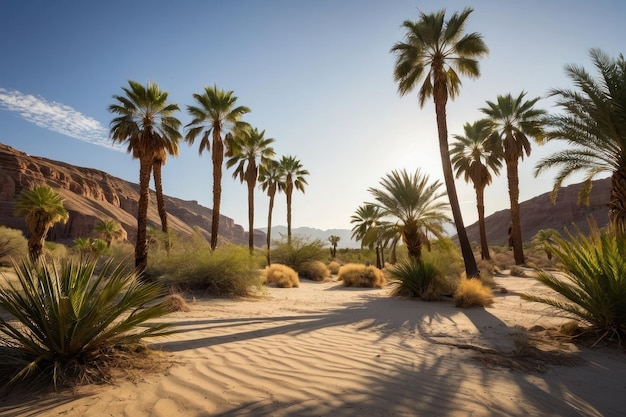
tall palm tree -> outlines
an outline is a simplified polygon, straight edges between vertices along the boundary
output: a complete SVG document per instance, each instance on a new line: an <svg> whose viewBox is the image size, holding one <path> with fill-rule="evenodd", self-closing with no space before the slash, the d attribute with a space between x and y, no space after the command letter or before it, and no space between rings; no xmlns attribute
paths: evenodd
<svg viewBox="0 0 626 417"><path fill-rule="evenodd" d="M278 161L271 159L265 164L261 165L259 171L259 181L261 189L266 192L269 198L268 220L267 227L267 259L268 265L271 265L271 258L270 254L271 244L271 239L272 217L275 196L277 191L284 191L285 187L285 175Z"/></svg>
<svg viewBox="0 0 626 417"><path fill-rule="evenodd" d="M591 49L590 54L597 73L595 78L582 67L571 65L566 66L566 73L578 90L562 89L553 89L550 95L558 97L557 105L565 111L548 119L547 140L563 140L570 146L538 162L535 175L548 168L559 167L553 190L553 199L562 184L570 175L580 172L585 172L584 186L579 196L579 200L588 204L593 177L602 172L610 172L612 176L611 191L608 205L610 224L618 231L626 233L626 62L623 56L613 59L599 49Z"/></svg>
<svg viewBox="0 0 626 417"><path fill-rule="evenodd" d="M418 96L420 107L424 106L425 101L431 96L434 101L438 132L439 145L446 188L468 277L477 277L479 273L463 222L454 180L448 145L448 135L446 109L448 98L453 99L459 94L461 83L459 75L465 75L476 79L480 74L477 58L487 55L488 49L479 33L464 34L466 20L473 10L467 7L460 13L454 13L446 22L444 10L430 14L420 13L420 19L415 22L407 20L402 24L406 31L405 42L397 42L390 51L397 55L394 71L394 77L398 84L398 91L402 96L415 89L420 81Z"/></svg>
<svg viewBox="0 0 626 417"><path fill-rule="evenodd" d="M107 249L111 247L112 242L121 239L125 236L125 232L117 221L113 220L99 220L94 227L94 231L98 237L106 242Z"/></svg>
<svg viewBox="0 0 626 417"><path fill-rule="evenodd" d="M225 151L224 136L232 136L236 130L246 125L241 119L244 114L249 113L250 109L244 106L236 106L237 98L232 91L226 91L215 86L205 88L202 94L192 94L197 104L193 106L187 106L188 113L193 117L192 121L186 125L187 130L185 141L192 145L198 135L202 134L199 146L199 154L202 155L203 151L211 152L213 168L213 202L211 232L211 250L215 250L218 240L221 197L222 168Z"/></svg>
<svg viewBox="0 0 626 417"><path fill-rule="evenodd" d="M177 150L177 144L182 136L179 130L182 123L173 115L180 110L176 103L168 103L168 92L160 89L157 83L149 82L144 86L136 81L128 80L129 86L121 88L126 95L113 95L116 102L108 107L109 111L117 116L111 122L110 132L113 143L126 143L128 152L132 154L132 158L139 159L140 167L139 181L140 187L137 221L137 239L135 249L135 265L139 273L143 272L147 265L148 253L146 241L147 215L150 193L149 184L155 157L163 152L174 154Z"/></svg>
<svg viewBox="0 0 626 417"><path fill-rule="evenodd" d="M47 185L36 185L31 189L23 191L18 195L14 210L16 215L24 215L29 234L28 238L29 258L34 261L40 258L43 254L43 250L46 236L49 230L54 224L59 222L64 223L68 220L69 214L62 204L64 200L60 194Z"/></svg>
<svg viewBox="0 0 626 417"><path fill-rule="evenodd" d="M395 170L381 179L379 188L369 188L368 190L373 196L376 202L372 204L378 207L382 212L383 217L394 219L395 221L387 223L400 233L407 248L409 256L417 260L421 259L424 230L428 231L437 236L442 236L443 230L442 224L450 220L445 212L449 207L448 203L442 200L446 193L439 190L442 185L439 181L430 182L429 176L417 169L412 175L405 170Z"/></svg>
<svg viewBox="0 0 626 417"><path fill-rule="evenodd" d="M531 151L530 136L540 143L544 140L543 121L546 111L534 107L540 97L529 100L525 100L526 93L522 91L518 96L514 97L510 94L498 96L496 102L487 101L487 107L479 109L487 115L490 122L489 130L492 139L501 143L503 157L506 165L511 215L510 238L513 248L514 259L517 265L525 263L522 243L521 222L519 203L519 187L518 164L520 159L530 155Z"/></svg>
<svg viewBox="0 0 626 417"><path fill-rule="evenodd" d="M293 156L283 156L280 161L280 164L285 176L285 190L287 205L287 217L288 241L290 244L292 235L291 231L292 211L292 196L294 188L304 193L304 187L307 183L305 176L309 175L309 172L303 168L301 162Z"/></svg>
<svg viewBox="0 0 626 417"><path fill-rule="evenodd" d="M265 138L265 131L259 132L257 128L241 129L229 142L228 147L230 151L226 155L230 157L226 163L226 167L230 168L236 165L236 169L233 173L233 178L239 178L241 183L246 182L248 190L248 210L249 232L249 248L251 255L254 250L254 190L256 186L259 173L259 166L267 164L269 160L276 154L270 144L276 141L272 138Z"/></svg>
<svg viewBox="0 0 626 417"><path fill-rule="evenodd" d="M486 236L485 219L484 190L492 181L492 173L498 175L502 166L501 159L500 144L490 139L487 128L489 121L481 120L472 124L466 123L464 127L464 135L454 135L455 141L452 145L451 151L452 163L458 179L462 174L466 182L472 182L476 195L481 248L481 259L490 260L489 248Z"/></svg>

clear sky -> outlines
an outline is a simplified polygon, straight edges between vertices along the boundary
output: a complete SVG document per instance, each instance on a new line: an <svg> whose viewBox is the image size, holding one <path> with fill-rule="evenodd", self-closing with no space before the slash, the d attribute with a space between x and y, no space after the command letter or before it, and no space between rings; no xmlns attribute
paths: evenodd
<svg viewBox="0 0 626 417"><path fill-rule="evenodd" d="M447 105L449 134L461 134L463 124L483 117L478 109L501 94L528 92L527 98L545 97L550 88L571 86L563 71L566 64L579 64L592 71L588 49L598 47L615 57L623 51L626 38L626 3L620 0L435 1L399 0L304 0L166 1L0 0L0 142L28 153L81 166L99 169L129 181L138 182L139 164L129 154L112 148L108 138L111 115L106 109L128 80L157 82L183 110L178 116L185 125L190 119L185 110L193 102L192 95L211 85L234 91L239 103L253 110L244 119L275 140L276 155L295 155L310 172L305 194L293 194L293 227L351 228L350 217L358 206L372 198L367 190L393 169L423 169L433 180L442 178L433 101L420 110L415 93L400 98L392 76L395 57L389 52L394 43L403 39L402 21L419 19L418 9L428 14L445 7L448 14L472 6L466 32L481 32L491 54L480 61L482 75L478 80L464 79L460 96ZM169 158L164 170L164 193L212 207L210 154L198 155L197 142L192 148L181 142L179 158ZM554 179L550 172L536 178L531 175L537 161L557 149L553 144L541 147L535 145L531 156L520 164L520 201L550 190ZM226 170L223 181L222 213L247 228L247 189ZM509 208L505 172L486 191L486 214ZM477 220L474 189L460 180L456 181L466 226ZM266 227L268 199L259 189L256 195L255 228ZM286 225L286 202L279 194L274 213L274 225ZM551 99L543 98L537 105L554 112Z"/></svg>

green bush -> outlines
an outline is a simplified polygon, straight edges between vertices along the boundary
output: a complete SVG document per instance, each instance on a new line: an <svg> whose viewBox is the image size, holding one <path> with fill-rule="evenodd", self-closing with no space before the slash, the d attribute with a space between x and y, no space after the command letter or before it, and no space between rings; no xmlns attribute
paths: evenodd
<svg viewBox="0 0 626 417"><path fill-rule="evenodd" d="M427 299L432 299L435 280L441 276L441 272L434 264L424 261L417 261L411 257L398 263L389 269L389 273L392 278L389 283L392 287L392 295L396 296L423 297Z"/></svg>
<svg viewBox="0 0 626 417"><path fill-rule="evenodd" d="M324 281L330 278L330 270L323 262L319 261L311 261L302 264L297 272L301 279L306 279L316 281Z"/></svg>
<svg viewBox="0 0 626 417"><path fill-rule="evenodd" d="M180 242L172 248L168 256L163 250L157 255L151 255L145 274L146 278L159 281L165 284L175 286L183 290L201 291L214 296L236 297L252 295L262 284L258 266L260 261L250 254L247 247L225 244L218 247L211 253L209 243L199 235L195 235L186 242Z"/></svg>
<svg viewBox="0 0 626 417"><path fill-rule="evenodd" d="M299 287L299 278L297 272L288 266L280 264L273 264L266 267L263 271L263 282L266 284L275 284L279 288L290 288Z"/></svg>
<svg viewBox="0 0 626 417"><path fill-rule="evenodd" d="M16 321L0 320L0 378L9 385L21 381L43 381L55 385L83 381L89 382L108 379L110 367L119 359L133 353L131 348L144 338L167 334L169 325L150 321L168 313L167 306L159 299L165 295L161 285L140 283L133 272L107 262L99 274L95 275L96 260L69 260L33 263L28 261L14 267L18 280L10 280L5 277L5 284L0 292L0 306L14 316Z"/></svg>
<svg viewBox="0 0 626 417"><path fill-rule="evenodd" d="M569 240L555 236L551 249L563 264L563 274L555 275L538 269L536 279L560 294L565 299L522 294L523 299L547 304L568 315L581 321L598 333L600 340L604 338L622 340L626 334L626 234L598 230L597 226L590 226L591 234L588 238L579 231L576 235L568 232Z"/></svg>
<svg viewBox="0 0 626 417"><path fill-rule="evenodd" d="M20 230L12 229L0 225L0 266L11 266L11 259L18 260L25 259L28 255L28 246L27 241Z"/></svg>
<svg viewBox="0 0 626 417"><path fill-rule="evenodd" d="M273 247L271 254L272 263L277 263L286 265L299 272L302 265L308 262L317 261L322 261L328 258L328 251L323 242L318 239L313 240L309 238L297 236L292 236L290 244L285 236L281 240L273 242Z"/></svg>
<svg viewBox="0 0 626 417"><path fill-rule="evenodd" d="M379 269L373 266L367 266L360 264L346 264L339 269L338 279L343 281L343 286L350 287L382 288L386 283L386 278L383 272Z"/></svg>

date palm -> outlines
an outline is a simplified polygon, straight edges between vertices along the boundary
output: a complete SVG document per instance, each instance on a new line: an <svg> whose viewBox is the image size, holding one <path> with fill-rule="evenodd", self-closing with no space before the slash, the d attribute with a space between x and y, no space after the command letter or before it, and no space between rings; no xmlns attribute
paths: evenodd
<svg viewBox="0 0 626 417"><path fill-rule="evenodd" d="M308 176L309 172L303 168L301 162L293 156L283 156L280 161L280 164L285 176L285 187L284 191L286 195L287 207L287 217L288 241L290 244L292 235L291 231L292 213L292 196L294 188L304 193L304 186L308 184L304 176Z"/></svg>
<svg viewBox="0 0 626 417"><path fill-rule="evenodd" d="M176 103L168 103L168 92L160 89L157 83L149 82L144 86L136 81L128 80L129 87L121 87L125 95L113 95L116 102L108 107L109 111L117 116L111 122L110 132L113 143L127 143L127 152L132 153L132 157L139 160L140 166L139 182L140 186L137 220L137 237L135 249L135 266L140 274L147 268L148 253L146 241L147 215L150 193L149 184L156 155L160 155L164 152L174 155L177 151L177 145L182 136L179 130L182 123L173 115L180 109Z"/></svg>
<svg viewBox="0 0 626 417"><path fill-rule="evenodd" d="M384 213L382 209L372 203L365 203L357 208L355 212L351 217L351 223L354 224L351 237L357 241L361 241L361 248L367 247L371 250L376 249L376 263L378 268L384 267L384 243L383 234L385 222L383 219Z"/></svg>
<svg viewBox="0 0 626 417"><path fill-rule="evenodd" d="M402 96L418 88L419 107L423 107L427 99L432 97L434 101L438 132L439 145L446 188L468 277L477 277L479 273L463 222L454 180L448 145L448 136L446 107L448 99L454 99L459 93L461 84L460 75L476 78L480 75L479 67L477 59L487 54L488 50L480 34L476 33L463 34L468 16L474 11L468 7L460 13L454 13L446 22L445 9L431 14L420 13L420 19L415 22L408 20L402 24L406 31L405 42L397 42L390 51L396 55L396 62L394 70L394 78L398 84L398 91Z"/></svg>
<svg viewBox="0 0 626 417"><path fill-rule="evenodd" d="M486 236L485 219L484 190L492 181L492 173L497 176L502 166L498 144L500 143L490 140L488 133L488 121L480 120L472 124L466 123L464 127L464 135L454 135L455 142L453 142L451 150L452 162L457 178L463 175L466 182L472 183L476 193L481 249L481 259L490 260L489 248Z"/></svg>
<svg viewBox="0 0 626 417"><path fill-rule="evenodd" d="M557 105L565 112L549 117L548 124L547 140L558 140L567 142L567 148L539 161L535 171L535 176L547 168L559 167L553 190L553 199L565 179L576 173L584 172L584 186L579 196L580 201L588 204L593 179L598 173L607 172L612 174L611 190L609 204L609 221L616 230L626 233L626 63L622 54L615 60L599 49L593 49L589 52L597 73L595 78L582 67L572 65L566 66L566 73L578 90L562 89L553 89L550 94L558 98Z"/></svg>
<svg viewBox="0 0 626 417"><path fill-rule="evenodd" d="M215 86L205 88L203 94L192 94L197 105L187 106L188 113L193 117L192 121L186 125L187 130L185 141L192 145L197 137L201 135L198 154L202 155L203 151L211 152L213 168L213 202L211 232L211 250L215 250L218 240L221 197L222 168L225 152L224 135L231 137L236 130L246 125L241 119L244 114L249 113L250 109L244 106L236 106L237 98L232 91L226 91Z"/></svg>
<svg viewBox="0 0 626 417"><path fill-rule="evenodd" d="M267 229L267 259L268 265L271 265L271 257L270 253L271 249L271 238L272 218L275 196L278 191L284 191L285 187L285 175L278 161L274 160L270 160L260 166L258 179L262 190L266 192L269 198L268 218Z"/></svg>
<svg viewBox="0 0 626 417"><path fill-rule="evenodd" d="M113 220L99 220L94 227L94 231L98 237L106 242L107 249L111 247L112 242L121 239L125 236L125 232L117 221Z"/></svg>
<svg viewBox="0 0 626 417"><path fill-rule="evenodd" d="M259 166L264 165L276 154L270 145L274 142L274 138L265 138L265 131L259 132L257 128L241 129L229 142L228 147L230 151L226 155L230 157L226 163L226 168L237 167L233 173L233 178L239 178L241 183L246 182L248 191L249 250L252 255L254 250L254 190L256 186L259 173Z"/></svg>
<svg viewBox="0 0 626 417"><path fill-rule="evenodd" d="M63 204L64 200L60 194L47 185L36 185L31 189L23 191L18 195L14 210L16 215L24 215L29 235L28 240L29 257L33 261L38 260L43 254L43 250L46 236L50 228L56 223L64 223L69 219L69 214Z"/></svg>
<svg viewBox="0 0 626 417"><path fill-rule="evenodd" d="M487 115L490 122L489 130L492 139L501 143L503 159L506 165L511 217L511 231L510 240L512 244L515 263L519 265L524 263L524 256L522 244L521 219L519 204L519 180L518 169L519 159L523 160L524 155L529 156L531 152L531 144L529 138L534 138L537 142L542 142L544 138L543 121L546 111L534 107L540 97L525 101L526 92L521 92L516 98L510 94L497 96L496 102L487 101L487 107L479 109Z"/></svg>
<svg viewBox="0 0 626 417"><path fill-rule="evenodd" d="M449 207L448 203L442 200L446 193L439 190L442 185L439 181L430 182L429 176L417 169L414 173L410 174L405 170L395 170L381 179L379 188L370 188L368 190L377 202L369 203L376 206L381 210L383 218L392 219L386 223L388 228L392 228L401 234L403 241L406 245L409 256L419 261L422 253L422 243L424 239L424 231L428 231L437 236L441 236L443 232L442 224L450 220L445 212Z"/></svg>

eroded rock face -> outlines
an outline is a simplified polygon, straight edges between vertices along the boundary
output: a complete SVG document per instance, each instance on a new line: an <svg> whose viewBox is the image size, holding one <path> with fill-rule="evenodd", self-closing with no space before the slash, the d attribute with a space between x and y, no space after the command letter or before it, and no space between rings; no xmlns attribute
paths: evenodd
<svg viewBox="0 0 626 417"><path fill-rule="evenodd" d="M12 228L21 230L26 234L25 218L13 216L15 201L22 190L29 189L38 184L47 184L60 193L65 199L65 207L71 216L66 224L57 224L49 231L48 240L70 243L76 238L93 236L94 226L98 220L114 219L120 223L127 233L129 241L134 242L136 238L136 216L138 204L139 186L95 169L79 167L39 157L34 157L6 145L0 143L0 224ZM168 213L168 226L178 233L191 234L196 226L207 239L210 237L211 210L200 205L195 201L188 201L166 196L166 206ZM242 226L235 224L231 218L220 216L220 237L237 244L247 244L247 235ZM148 224L160 230L160 221L156 204L156 195L152 192L148 214ZM265 234L255 230L255 243L261 246L265 241Z"/></svg>

